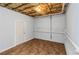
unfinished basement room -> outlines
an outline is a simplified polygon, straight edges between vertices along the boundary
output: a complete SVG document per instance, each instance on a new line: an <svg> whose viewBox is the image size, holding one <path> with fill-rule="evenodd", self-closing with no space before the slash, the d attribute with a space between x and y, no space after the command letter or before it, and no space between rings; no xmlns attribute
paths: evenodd
<svg viewBox="0 0 79 59"><path fill-rule="evenodd" d="M79 23L79 3L48 3L0 3L0 55L79 55L79 25L78 27Z"/></svg>

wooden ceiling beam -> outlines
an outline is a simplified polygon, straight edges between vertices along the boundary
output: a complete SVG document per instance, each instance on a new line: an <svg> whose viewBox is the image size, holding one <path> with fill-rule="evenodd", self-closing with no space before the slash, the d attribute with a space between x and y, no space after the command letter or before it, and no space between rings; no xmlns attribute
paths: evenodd
<svg viewBox="0 0 79 59"><path fill-rule="evenodd" d="M26 8L28 4L26 4L16 9L21 11Z"/></svg>
<svg viewBox="0 0 79 59"><path fill-rule="evenodd" d="M22 11L27 9L32 8L38 5L39 4L35 4L31 3L33 4L28 4L27 7L25 7Z"/></svg>
<svg viewBox="0 0 79 59"><path fill-rule="evenodd" d="M35 6L31 6L27 7L20 11L23 11L32 7L33 7Z"/></svg>
<svg viewBox="0 0 79 59"><path fill-rule="evenodd" d="M23 4L24 3L12 3L7 6L5 7L11 9L12 9L12 10L17 7Z"/></svg>
<svg viewBox="0 0 79 59"><path fill-rule="evenodd" d="M21 5L20 5L15 8L12 9L17 9L23 6L29 4L27 3L28 4L25 3Z"/></svg>
<svg viewBox="0 0 79 59"><path fill-rule="evenodd" d="M7 6L12 3L0 3L0 6L6 7Z"/></svg>
<svg viewBox="0 0 79 59"><path fill-rule="evenodd" d="M6 7L12 3L9 3L4 6Z"/></svg>
<svg viewBox="0 0 79 59"><path fill-rule="evenodd" d="M36 11L30 11L32 12L28 12L28 14L36 13Z"/></svg>
<svg viewBox="0 0 79 59"><path fill-rule="evenodd" d="M35 11L31 11L31 12L26 13L28 12L21 12L23 13L30 14L37 13Z"/></svg>
<svg viewBox="0 0 79 59"><path fill-rule="evenodd" d="M32 13L27 15L33 16L37 15L38 16L42 14L36 13Z"/></svg>
<svg viewBox="0 0 79 59"><path fill-rule="evenodd" d="M2 6L6 7L6 8L14 10L27 15L32 16L40 16L52 14L59 14L64 12L64 4L62 3L5 3L7 4L3 3ZM50 10L45 14L42 14L35 11L34 8L35 8L41 4L47 4L47 6L48 6ZM38 10L38 9L37 8L37 10Z"/></svg>
<svg viewBox="0 0 79 59"><path fill-rule="evenodd" d="M23 7L23 9L21 9L22 6L19 7L14 10L16 10L20 12L22 12L28 9L32 10L31 9L33 10L33 7L35 7L35 4L32 4L29 3L22 5L26 7Z"/></svg>
<svg viewBox="0 0 79 59"><path fill-rule="evenodd" d="M23 12L27 12L27 13L32 11L36 11L32 9L34 8L33 7L29 8L21 11Z"/></svg>

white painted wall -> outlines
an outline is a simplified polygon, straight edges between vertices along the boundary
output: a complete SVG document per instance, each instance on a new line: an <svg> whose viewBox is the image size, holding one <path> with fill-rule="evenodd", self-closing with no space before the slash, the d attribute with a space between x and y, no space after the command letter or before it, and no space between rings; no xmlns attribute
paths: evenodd
<svg viewBox="0 0 79 59"><path fill-rule="evenodd" d="M66 26L66 22L65 15L63 14L59 15L52 16L52 40L57 42L64 43L65 41L65 35L64 34Z"/></svg>
<svg viewBox="0 0 79 59"><path fill-rule="evenodd" d="M59 14L61 15L56 15L52 16L52 32L61 33L65 32L66 21L65 16L64 14Z"/></svg>
<svg viewBox="0 0 79 59"><path fill-rule="evenodd" d="M44 16L46 17L36 17L34 20L34 37L37 38L48 40L50 39L50 20L49 16Z"/></svg>
<svg viewBox="0 0 79 59"><path fill-rule="evenodd" d="M68 38L66 38L65 45L67 55L78 55L79 53L76 52L76 48L74 46Z"/></svg>
<svg viewBox="0 0 79 59"><path fill-rule="evenodd" d="M63 15L58 15L52 16L52 37L54 38L50 39L50 16L46 16L40 17L35 18L35 24L34 22L35 26L35 27L34 31L35 35L34 34L35 38L45 39L46 40L51 40L57 42L64 43L64 38L65 40L64 34L63 34L65 30L65 15L61 14Z"/></svg>
<svg viewBox="0 0 79 59"><path fill-rule="evenodd" d="M65 16L64 15L60 15L52 16L52 24L53 28L52 26L53 31L52 29L52 35L53 39L50 39L50 16L40 17L38 17L33 20L34 19L30 17L19 13L17 12L15 12L11 10L1 7L0 8L0 51L3 51L9 48L21 43L33 38L33 34L35 38L38 38L47 40L51 40L57 42L63 43L64 41L64 37L63 33L60 32L64 32L65 24ZM17 40L15 35L16 33L16 23L18 23L19 21L20 26L19 24L19 28L23 28L24 27L24 32L22 34L24 33L24 38L23 40L21 36L20 40L18 37ZM34 29L34 34L33 32ZM24 22L24 26L23 25Z"/></svg>
<svg viewBox="0 0 79 59"><path fill-rule="evenodd" d="M74 50L76 50L72 43L73 42L69 42L71 41L66 37L66 42L65 39L65 35L63 33L65 32L65 28L67 33L68 33L71 39L74 43L75 44L79 47L79 26L78 28L79 22L79 4L75 3L77 4L70 4L67 11L66 16L65 18L65 15L58 15L52 16L52 35L53 39L50 39L50 16L47 16L34 18L34 20L33 22L33 18L30 17L19 13L17 12L12 11L2 7L0 7L0 51L5 50L16 45L17 44L18 44L24 41L26 41L33 38L33 34L34 35L35 38L46 39L44 40L49 40L57 42L64 43L65 40L65 45L67 53L68 54L79 54ZM25 32L24 37L24 39L22 40L23 39L19 40L20 39L15 40L15 33L16 35L15 29L16 27L15 26L16 22L23 22L24 24L24 34ZM68 28L66 30L65 26ZM34 29L34 33L33 33L33 29ZM66 24L64 23L67 22Z"/></svg>
<svg viewBox="0 0 79 59"><path fill-rule="evenodd" d="M32 31L33 33L33 28L32 30L33 26L33 20L31 19L34 19L30 17L19 13L17 12L15 12L11 10L1 7L0 8L0 51L3 51L9 48L14 46L20 42L24 40L32 39L33 38ZM26 27L27 25L26 29L27 27L26 32L26 36L25 34L26 39L23 39L19 40L19 39L16 40L15 36L16 32L15 33L16 25L15 26L16 22L26 22ZM17 40L19 42L16 42Z"/></svg>
<svg viewBox="0 0 79 59"><path fill-rule="evenodd" d="M79 3L74 4L76 3L71 3L73 4L69 4L69 6L67 10L66 16L67 24L67 30L66 30L69 36L75 45L76 44L79 48ZM76 49L71 50L67 50L68 49L70 48L68 46L67 48L67 44L70 45L71 45L73 44L69 42L68 43L69 39L65 39L67 40L66 43L65 42L67 53L70 54L78 54L74 52L76 51L73 51ZM69 53L70 51L74 53ZM72 47L74 46L70 46ZM73 48L71 48L71 49L72 49Z"/></svg>
<svg viewBox="0 0 79 59"><path fill-rule="evenodd" d="M36 17L34 20L35 24L35 28L34 31L37 32L41 32L39 31L43 32L41 31L46 32L50 32L50 20L49 16L45 16L43 17Z"/></svg>

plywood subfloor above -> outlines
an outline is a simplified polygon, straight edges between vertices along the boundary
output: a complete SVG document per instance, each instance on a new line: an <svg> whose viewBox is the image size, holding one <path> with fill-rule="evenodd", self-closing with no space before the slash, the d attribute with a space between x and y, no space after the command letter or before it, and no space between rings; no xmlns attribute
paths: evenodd
<svg viewBox="0 0 79 59"><path fill-rule="evenodd" d="M0 3L0 6L2 6L9 9L19 12L23 14L28 15L33 17L37 16L41 16L53 14L53 15L58 14L62 14L64 11L64 5L66 4L62 3ZM39 7L41 9L41 13L39 10ZM41 6L42 7L40 7L40 6Z"/></svg>
<svg viewBox="0 0 79 59"><path fill-rule="evenodd" d="M33 39L29 41L24 43L17 46L2 53L0 54L3 55L65 55L66 54L64 44L53 42L43 40L39 39Z"/></svg>

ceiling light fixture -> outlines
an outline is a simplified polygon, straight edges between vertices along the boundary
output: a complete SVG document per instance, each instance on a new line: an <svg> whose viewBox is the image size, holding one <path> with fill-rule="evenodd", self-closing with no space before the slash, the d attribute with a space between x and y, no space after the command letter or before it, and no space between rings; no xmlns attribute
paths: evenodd
<svg viewBox="0 0 79 59"><path fill-rule="evenodd" d="M36 8L35 6L35 11L41 14L45 14L49 12L50 11L48 5L46 4L39 4Z"/></svg>

